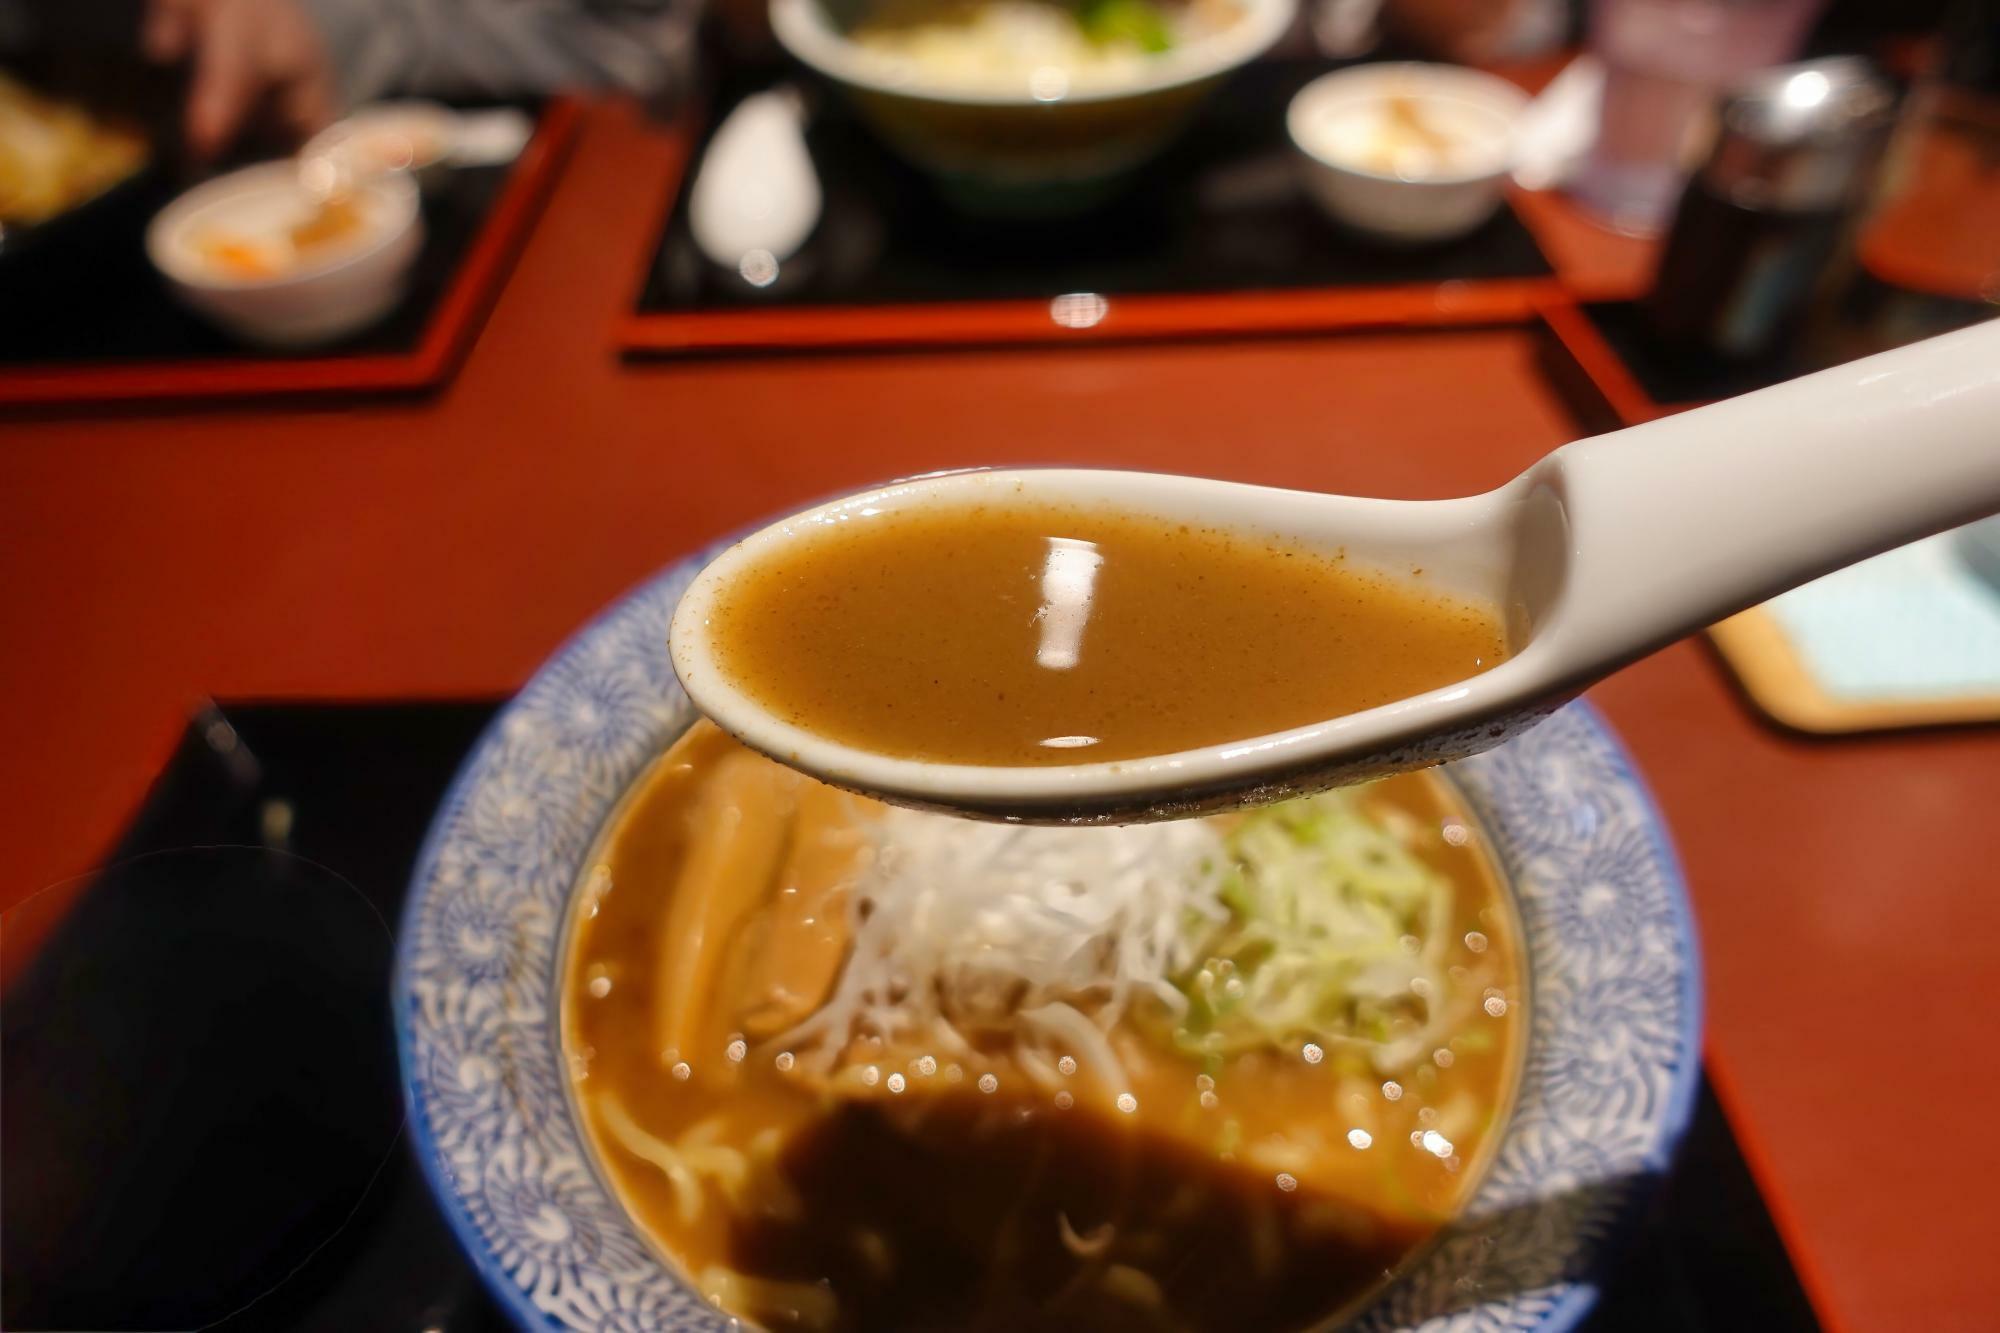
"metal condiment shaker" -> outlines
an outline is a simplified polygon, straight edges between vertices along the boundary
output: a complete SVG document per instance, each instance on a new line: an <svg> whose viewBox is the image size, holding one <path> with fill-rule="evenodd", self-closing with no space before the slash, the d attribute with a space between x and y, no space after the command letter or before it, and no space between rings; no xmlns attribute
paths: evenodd
<svg viewBox="0 0 2000 1333"><path fill-rule="evenodd" d="M1767 70L1738 86L1722 106L1717 142L1683 196L1646 307L1661 338L1740 360L1782 355L1843 237L1847 220L1867 190L1892 121L1895 95L1862 59L1836 57Z"/></svg>

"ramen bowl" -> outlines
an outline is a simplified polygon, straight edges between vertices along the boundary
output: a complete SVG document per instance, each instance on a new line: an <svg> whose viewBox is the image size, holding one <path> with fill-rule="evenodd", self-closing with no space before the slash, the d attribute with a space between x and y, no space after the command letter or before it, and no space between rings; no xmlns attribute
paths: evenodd
<svg viewBox="0 0 2000 1333"><path fill-rule="evenodd" d="M418 859L400 936L394 1012L414 1150L452 1228L499 1303L522 1328L684 1333L740 1327L703 1297L621 1204L585 1133L558 1027L568 939L602 832L651 763L696 720L665 652L669 619L706 555L666 570L598 618L557 654L495 720L449 789ZM1357 1326L1381 1331L1447 1320L1454 1330L1566 1330L1592 1307L1611 1237L1670 1159L1689 1119L1699 1071L1700 969L1680 875L1657 813L1619 745L1589 706L1574 703L1536 730L1447 771L1518 911L1529 979L1528 1022L1515 1101L1462 1214L1371 1300Z"/></svg>
<svg viewBox="0 0 2000 1333"><path fill-rule="evenodd" d="M1041 213L1071 211L1098 203L1135 169L1167 145L1224 77L1265 52L1291 26L1297 0L1244 0L1233 24L1146 60L1141 68L1096 81L1072 80L1057 69L1040 69L1009 87L911 67L855 42L819 0L770 0L773 34L792 56L840 89L875 134L900 155L933 177L953 201L974 211Z"/></svg>

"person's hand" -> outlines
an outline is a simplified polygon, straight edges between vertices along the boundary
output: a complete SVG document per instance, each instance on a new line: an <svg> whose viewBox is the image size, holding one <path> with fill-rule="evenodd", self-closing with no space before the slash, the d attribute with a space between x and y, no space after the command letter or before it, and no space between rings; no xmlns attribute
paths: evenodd
<svg viewBox="0 0 2000 1333"><path fill-rule="evenodd" d="M149 57L162 62L189 61L193 65L185 121L188 146L197 156L212 157L233 142L255 114L265 117L282 133L302 139L328 123L336 104L336 76L318 30L297 0L147 0L143 41Z"/></svg>

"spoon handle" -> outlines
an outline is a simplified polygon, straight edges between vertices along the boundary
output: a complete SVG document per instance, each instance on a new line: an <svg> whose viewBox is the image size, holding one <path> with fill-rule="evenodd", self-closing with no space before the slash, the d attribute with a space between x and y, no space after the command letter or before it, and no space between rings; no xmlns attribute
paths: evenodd
<svg viewBox="0 0 2000 1333"><path fill-rule="evenodd" d="M1559 613L1565 659L1578 665L1613 666L1826 572L2000 509L2000 319L1708 406L1563 447L1530 476L1558 491L1568 523L1568 573Z"/></svg>

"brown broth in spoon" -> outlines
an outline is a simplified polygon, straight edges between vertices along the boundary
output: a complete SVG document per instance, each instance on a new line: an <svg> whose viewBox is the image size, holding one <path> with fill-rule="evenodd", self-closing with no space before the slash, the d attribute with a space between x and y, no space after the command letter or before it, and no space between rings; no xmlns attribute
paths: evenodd
<svg viewBox="0 0 2000 1333"><path fill-rule="evenodd" d="M1274 733L1385 704L1475 676L1505 659L1505 634L1494 611L1407 583L1354 567L1342 557L1276 538L1104 509L1022 503L892 510L831 522L739 575L717 597L710 624L718 665L734 684L771 712L813 733L862 750L929 761L997 766L1056 765L1152 756Z"/></svg>

